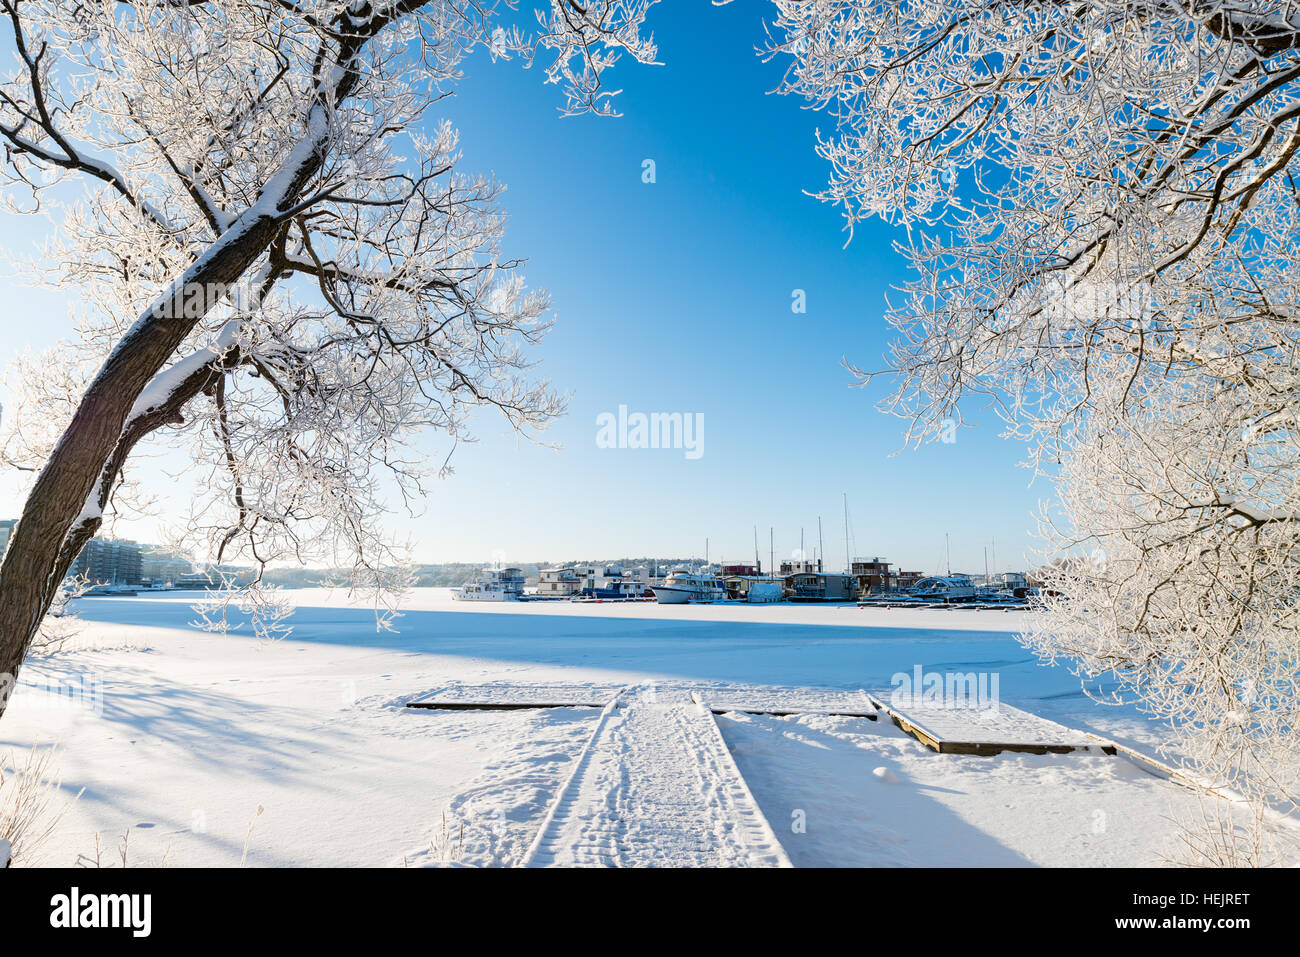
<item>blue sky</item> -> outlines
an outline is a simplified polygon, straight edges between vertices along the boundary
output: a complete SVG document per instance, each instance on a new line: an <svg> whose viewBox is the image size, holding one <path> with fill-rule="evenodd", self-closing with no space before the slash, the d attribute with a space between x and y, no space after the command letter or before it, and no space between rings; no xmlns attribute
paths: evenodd
<svg viewBox="0 0 1300 957"><path fill-rule="evenodd" d="M765 6L674 3L657 6L650 16L664 65L646 68L626 59L610 74L621 118L559 117L560 92L536 69L472 58L457 94L439 105L461 132L465 169L491 171L508 187L502 202L510 213L505 253L528 259L527 277L554 297L556 326L536 353L542 373L571 398L568 415L543 435L558 451L518 440L504 422L485 413L474 421L480 443L458 448L452 477L434 484L422 516L392 523L409 534L422 561L549 560L626 555L703 555L707 536L712 558L752 558L755 524L765 565L771 526L778 561L798 547L801 526L809 552L817 544L817 516L823 519L828 567L840 567L845 553L841 493L847 492L854 555L879 555L910 569L941 571L945 533L950 533L954 569L983 571L984 547L995 539L1001 569L1025 567L1034 504L1049 491L1016 465L1024 448L998 437L997 422L975 414L980 427L959 431L957 442L902 451L902 421L875 411L888 385L855 388L840 359L879 368L890 336L883 314L888 289L906 279L906 264L890 247L897 232L881 222L860 226L847 249L839 213L805 194L822 186L827 168L814 151L814 130L829 119L789 98L769 94L782 69L755 56ZM691 461L679 450L598 448L596 418L622 405L632 411L700 413L704 419L703 455ZM0 357L46 344L71 330L65 298L24 287L6 271L0 278L6 309L0 328ZM40 230L32 219L0 214L0 246L13 253L33 252ZM165 496L172 483L157 466L144 471L164 495L160 518L119 532L149 541L179 504ZM18 513L20 502L0 476L0 518ZM790 310L795 289L806 291L806 314ZM655 161L656 182L641 181L646 159ZM440 456L446 445L433 435L422 446Z"/></svg>

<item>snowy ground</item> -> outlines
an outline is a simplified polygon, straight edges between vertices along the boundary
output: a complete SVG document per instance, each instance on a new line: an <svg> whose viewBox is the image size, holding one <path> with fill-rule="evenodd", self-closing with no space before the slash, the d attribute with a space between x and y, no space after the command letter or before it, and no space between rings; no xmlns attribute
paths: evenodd
<svg viewBox="0 0 1300 957"><path fill-rule="evenodd" d="M887 692L896 673L959 671L997 675L1001 700L1071 726L1151 748L1160 731L1131 710L1101 708L1080 693L1077 678L1039 664L1015 642L1016 613L799 606L700 606L454 603L443 589L415 592L397 634L375 632L372 614L335 592L299 591L295 636L279 643L193 632L189 595L83 600L86 629L75 652L30 664L0 727L0 753L57 742L65 790L81 793L41 858L54 866L95 860L116 866L125 834L128 863L290 865L514 864L523 860L553 802L572 776L587 803L608 795L603 863L679 862L652 828L655 812L681 834L695 826L724 832L746 812L726 774L703 773L695 797L657 792L664 780L683 780L682 753L664 752L660 780L637 780L610 763L577 780L574 763L596 732L601 709L581 707L504 712L415 710L403 706L410 699L485 684L526 699L528 686L557 685L598 694L655 681L678 698L694 689L711 701L786 700L813 699L860 700L858 689ZM1169 815L1195 810L1191 793L1147 774L1121 758L1082 755L967 757L934 754L881 719L730 714L717 719L749 790L795 865L1135 865L1160 863L1174 833ZM647 755L660 714L610 732L628 754ZM703 755L700 726L673 725ZM76 681L92 692L72 701L63 689ZM724 849L706 863L742 862Z"/></svg>

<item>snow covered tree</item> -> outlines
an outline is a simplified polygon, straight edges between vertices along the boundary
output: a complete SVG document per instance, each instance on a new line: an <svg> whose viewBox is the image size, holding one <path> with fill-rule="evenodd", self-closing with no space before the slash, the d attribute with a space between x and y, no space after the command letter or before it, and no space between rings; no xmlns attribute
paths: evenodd
<svg viewBox="0 0 1300 957"><path fill-rule="evenodd" d="M1087 574L1064 562L1054 584L1067 598L1049 603L1029 639L1046 656L1069 656L1087 673L1114 672L1154 710L1181 728L1186 759L1209 781L1290 811L1297 797L1298 560L1300 540L1299 374L1300 274L1295 255L1300 217L1300 6L1250 0L810 0L778 0L768 54L789 57L783 89L833 117L816 148L832 167L823 198L842 207L849 227L873 215L903 225L915 278L889 316L897 335L888 366L897 383L887 407L910 421L909 438L932 439L971 402L992 406L1032 448L1031 464L1059 481L1060 501L1045 522L1049 554L1073 550L1100 558Z"/></svg>
<svg viewBox="0 0 1300 957"><path fill-rule="evenodd" d="M0 674L9 685L74 560L112 509L130 455L145 438L165 433L187 442L211 469L212 498L197 503L191 531L209 542L216 560L328 557L380 589L389 586L394 557L379 527L381 474L402 494L418 494L424 468L408 443L421 429L464 440L467 410L492 406L520 431L545 427L563 403L530 373L525 349L546 330L547 299L525 288L515 261L500 256L503 221L495 182L460 170L454 131L428 114L459 78L458 63L478 46L497 58L547 57L546 78L566 89L565 111L612 113L602 74L622 54L651 62L655 45L641 30L651 0L553 0L537 13L538 29L526 34L492 0L0 0L7 33L0 87L0 188L12 212L57 210L61 232L41 272L85 303L76 339L15 369L18 401L6 417L2 464L31 475L30 491L0 568Z"/></svg>

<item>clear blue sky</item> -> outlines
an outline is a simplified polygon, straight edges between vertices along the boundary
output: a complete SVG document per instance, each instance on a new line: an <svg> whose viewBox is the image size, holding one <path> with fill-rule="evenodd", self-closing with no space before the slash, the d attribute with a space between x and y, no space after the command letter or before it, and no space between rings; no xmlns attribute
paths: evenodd
<svg viewBox="0 0 1300 957"><path fill-rule="evenodd" d="M676 4L656 6L650 18L665 66L644 68L626 59L610 74L622 118L559 118L560 91L544 84L542 71L475 57L456 96L440 105L461 131L465 169L492 171L507 186L507 254L527 258L529 281L552 292L557 324L538 352L542 373L572 397L568 416L544 434L558 451L518 441L503 422L485 413L475 420L480 443L457 450L454 476L433 486L423 516L393 522L408 531L422 561L545 560L626 555L702 555L708 536L713 558L752 558L755 524L765 565L772 525L778 562L798 546L801 525L811 552L823 518L828 568L844 564L841 492L848 492L853 551L931 573L941 569L945 531L951 534L953 569L983 571L984 547L995 537L1000 568L1024 568L1034 505L1048 490L1017 465L1024 448L999 438L996 421L976 414L979 428L961 430L955 443L902 451L902 422L875 411L886 384L856 389L840 358L878 368L890 335L882 316L888 289L906 279L906 264L890 248L896 232L879 222L860 228L846 249L840 214L807 195L823 184L827 169L813 151L814 129L828 119L770 91L781 70L755 56L765 5ZM703 413L703 456L689 461L681 450L600 449L596 444L596 417L623 404L633 411ZM0 279L6 308L0 330L0 357L49 343L72 328L63 296L27 289L7 269ZM32 255L41 230L32 219L0 213L0 243L7 252ZM0 475L0 518L18 513L19 502ZM164 495L172 484L157 465L143 471ZM118 531L147 541L158 533L153 522ZM807 313L791 312L794 289L806 290ZM645 159L655 162L657 182L641 182ZM445 445L434 436L424 445L438 455Z"/></svg>

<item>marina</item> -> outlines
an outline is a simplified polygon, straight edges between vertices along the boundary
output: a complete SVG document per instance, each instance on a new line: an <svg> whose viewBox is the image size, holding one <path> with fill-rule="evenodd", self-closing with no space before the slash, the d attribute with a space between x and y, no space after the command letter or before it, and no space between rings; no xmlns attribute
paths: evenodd
<svg viewBox="0 0 1300 957"><path fill-rule="evenodd" d="M1038 592L1021 574L985 575L982 580L963 574L922 576L918 573L894 571L889 562L877 557L851 560L845 572L824 572L820 562L794 561L783 563L778 574L765 574L760 563L742 565L704 562L672 564L664 575L658 565L630 567L619 563L579 564L540 568L536 576L529 577L519 566L483 570L473 580L451 590L453 600L486 602L653 603L665 605L718 604L805 604L890 609L925 608L945 610L1025 610Z"/></svg>

